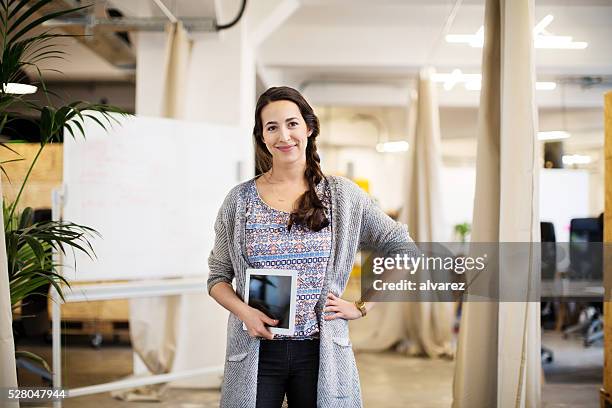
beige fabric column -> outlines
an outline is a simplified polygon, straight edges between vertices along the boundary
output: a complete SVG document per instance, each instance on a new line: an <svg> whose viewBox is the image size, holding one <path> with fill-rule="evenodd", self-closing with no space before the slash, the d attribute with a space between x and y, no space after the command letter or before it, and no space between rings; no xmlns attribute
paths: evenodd
<svg viewBox="0 0 612 408"><path fill-rule="evenodd" d="M431 67L420 71L418 86L418 97L416 130L411 148L409 179L407 180L408 190L401 221L408 225L412 238L418 242L441 242L444 238L444 221L440 181L441 158L439 111L435 86L430 77L435 72ZM425 355L431 357L450 356L454 354L452 344L453 304L448 302L412 302L406 304L406 313L405 320L407 325L410 345L408 351L414 355Z"/></svg>
<svg viewBox="0 0 612 408"><path fill-rule="evenodd" d="M7 387L17 387L17 380L15 358L15 351L12 327L12 312L10 298L10 292L8 278L8 271L4 230L0 236L0 388ZM12 402L2 401L3 407L12 408L19 408L19 402ZM4 225L3 215L0 213L0 219L1 225ZM0 197L3 197L2 192L2 187L0 181Z"/></svg>
<svg viewBox="0 0 612 408"><path fill-rule="evenodd" d="M480 100L477 151L476 185L471 240L473 242L497 242L499 235L499 158L500 154L499 131L499 88L500 74L499 70L500 52L499 41L500 37L499 4L494 1L487 1L485 12L485 42L483 50L483 72ZM456 362L453 389L453 408L488 407L496 407L497 383L497 303L473 303L463 304L456 356Z"/></svg>
<svg viewBox="0 0 612 408"><path fill-rule="evenodd" d="M162 100L162 116L175 119L180 119L184 118L187 83L187 73L191 55L192 43L187 32L180 21L173 24L168 24L166 28L167 37L165 69L164 94Z"/></svg>
<svg viewBox="0 0 612 408"><path fill-rule="evenodd" d="M132 348L151 374L162 374L171 372L175 366L175 361L179 344L180 334L186 335L182 315L190 312L182 307L190 296L168 296L170 297L138 298L130 300L130 335ZM186 79L189 66L192 43L181 22L167 24L166 60L164 66L164 76L162 80L164 91L162 99L162 115L169 118L178 119L183 117L184 111L184 102L186 98ZM114 397L130 401L159 401L166 385L152 385L136 389L116 391L112 393Z"/></svg>
<svg viewBox="0 0 612 408"><path fill-rule="evenodd" d="M426 68L420 72L418 83L417 101L411 101L411 111L416 114L416 129L411 141L408 163L404 184L408 186L406 193L406 201L399 220L407 224L412 238L418 242L440 242L444 236L444 227L440 185L441 157L439 115L435 84L430 80L434 69ZM395 302L380 302L366 319L359 319L351 323L351 339L356 350L384 350L401 341L401 349L406 349L409 354L432 357L451 356L455 353L452 344L453 304L446 302L411 302L407 303Z"/></svg>
<svg viewBox="0 0 612 408"><path fill-rule="evenodd" d="M406 302L380 302L371 311L365 319L353 320L349 322L351 340L354 351L383 351L397 345L397 351L404 351L408 346L407 337L408 329L407 314L408 310ZM407 112L408 118L408 140L413 144L417 111L417 91L412 88ZM405 178L398 180L398 184L405 184L404 180L409 179L410 169L407 165ZM348 298L359 298L360 293L347 293ZM405 153L407 163L412 152ZM400 217L404 222L406 217Z"/></svg>
<svg viewBox="0 0 612 408"><path fill-rule="evenodd" d="M476 188L473 223L472 242L539 242L538 185L538 173L537 112L534 100L534 87L535 83L532 34L534 5L533 1L487 0L485 15L485 43L483 53L483 76L479 116ZM453 407L540 407L540 345L539 302L523 302L505 303L487 303L469 302L464 304L457 354L453 392ZM539 280L538 254L531 253L513 263L512 267L505 265L501 268L501 290L508 290L507 281L512 277L512 288L517 292L528 292Z"/></svg>
<svg viewBox="0 0 612 408"><path fill-rule="evenodd" d="M351 341L354 351L383 351L397 345L397 351L404 351L408 346L407 338L408 328L408 323L406 319L407 309L406 303L400 302L380 302L370 311L365 319L352 320L349 322ZM416 89L411 89L407 115L408 117L406 132L410 143L413 144L417 107L417 93ZM344 296L349 299L359 299L360 295L359 291L354 287L354 293L350 293L350 286ZM403 154L407 163L412 152L408 152ZM406 173L410 173L410 167L406 165Z"/></svg>

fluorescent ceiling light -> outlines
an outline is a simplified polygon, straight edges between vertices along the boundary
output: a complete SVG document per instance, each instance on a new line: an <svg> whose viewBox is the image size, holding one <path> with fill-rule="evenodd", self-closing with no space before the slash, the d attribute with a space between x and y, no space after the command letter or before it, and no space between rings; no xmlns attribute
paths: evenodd
<svg viewBox="0 0 612 408"><path fill-rule="evenodd" d="M435 82L453 82L455 83L460 82L481 81L481 74L464 74L460 69L456 69L449 73L436 73L432 75L432 80Z"/></svg>
<svg viewBox="0 0 612 408"><path fill-rule="evenodd" d="M481 26L475 34L464 34L456 35L450 34L445 36L446 41L450 43L465 43L469 44L472 48L482 48L484 43L484 26Z"/></svg>
<svg viewBox="0 0 612 408"><path fill-rule="evenodd" d="M462 74L460 70L456 69L451 72L451 73L446 79L444 82L444 89L447 90L451 90L457 82L463 81L462 80Z"/></svg>
<svg viewBox="0 0 612 408"><path fill-rule="evenodd" d="M482 77L481 74L463 74L460 69L455 69L450 73L436 73L432 75L432 80L435 82L440 82L444 84L443 86L445 90L452 90L456 84L460 83L464 84L465 89L470 90L481 90L481 81ZM556 82L536 82L536 90L554 90L556 87Z"/></svg>
<svg viewBox="0 0 612 408"><path fill-rule="evenodd" d="M409 147L409 143L406 141L395 141L391 142L378 143L376 146L376 150L379 152L403 152L408 151Z"/></svg>
<svg viewBox="0 0 612 408"><path fill-rule="evenodd" d="M571 135L569 132L565 131L541 131L543 132L538 132L538 140L543 141L545 141L560 140L569 138Z"/></svg>
<svg viewBox="0 0 612 408"><path fill-rule="evenodd" d="M541 21L537 23L533 30L533 35L536 36L542 33L548 25L552 22L554 18L553 16L549 14L549 15L545 16Z"/></svg>
<svg viewBox="0 0 612 408"><path fill-rule="evenodd" d="M546 31L546 27L553 21L554 17L552 15L548 15L536 24L533 30L534 42L534 47L541 49L583 49L588 47L588 42L575 42L571 36L562 36L554 35ZM446 41L450 43L463 43L475 48L482 48L484 43L484 27L482 26L473 34L450 34L445 36Z"/></svg>
<svg viewBox="0 0 612 408"><path fill-rule="evenodd" d="M572 37L560 36L554 36L539 36L535 38L534 43L534 47L540 49L584 49L588 47L588 42L573 42Z"/></svg>
<svg viewBox="0 0 612 408"><path fill-rule="evenodd" d="M481 88L481 81L479 80L477 81L471 81L465 82L465 85L464 85L467 90L480 90Z"/></svg>
<svg viewBox="0 0 612 408"><path fill-rule="evenodd" d="M536 82L536 87L535 85L536 90L553 90L557 87L555 82ZM477 91L481 89L481 81L468 81L470 82L465 82L465 85L464 85L467 90L472 90Z"/></svg>
<svg viewBox="0 0 612 408"><path fill-rule="evenodd" d="M581 155L576 154L572 155L564 155L562 156L562 160L563 164L568 165L587 164L591 163L592 160L590 156L586 155Z"/></svg>
<svg viewBox="0 0 612 408"><path fill-rule="evenodd" d="M3 92L7 94L32 94L37 91L37 87L32 85L23 84L17 83L8 83L3 85Z"/></svg>
<svg viewBox="0 0 612 408"><path fill-rule="evenodd" d="M552 90L556 89L557 84L554 82L538 82L540 81L536 82L536 90Z"/></svg>

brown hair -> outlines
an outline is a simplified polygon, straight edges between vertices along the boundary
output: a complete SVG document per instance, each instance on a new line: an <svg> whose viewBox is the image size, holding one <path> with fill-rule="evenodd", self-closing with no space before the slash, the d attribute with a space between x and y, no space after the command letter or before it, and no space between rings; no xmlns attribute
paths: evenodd
<svg viewBox="0 0 612 408"><path fill-rule="evenodd" d="M255 123L253 131L256 159L256 170L258 174L263 173L271 169L272 165L272 156L263 141L263 127L261 116L262 109L272 102L284 100L293 102L297 105L304 120L311 133L307 140L306 155L306 167L304 175L308 185L308 189L298 200L296 209L291 213L288 228L290 230L293 224L302 225L313 231L319 231L330 224L325 214L326 209L316 192L316 186L324 177L320 167L320 158L317 152L316 139L319 133L319 121L312 108L301 94L293 88L283 86L269 88L258 99L255 111Z"/></svg>

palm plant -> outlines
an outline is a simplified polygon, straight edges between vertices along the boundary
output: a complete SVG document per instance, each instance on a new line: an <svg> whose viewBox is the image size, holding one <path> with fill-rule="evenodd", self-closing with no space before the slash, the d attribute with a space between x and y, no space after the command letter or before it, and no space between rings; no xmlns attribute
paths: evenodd
<svg viewBox="0 0 612 408"><path fill-rule="evenodd" d="M125 115L123 111L113 106L77 101L54 107L49 98L53 93L45 86L42 71L39 67L40 62L60 58L65 54L56 42L58 38L72 36L43 29L43 24L50 20L80 11L88 6L61 10L45 11L52 0L0 0L0 33L2 46L0 65L0 134L11 128L11 122L18 118L30 120L38 126L40 138L40 146L12 203L3 203L4 224L11 304L14 309L26 296L33 294L48 295L40 290L52 285L63 300L62 284L69 284L58 272L59 265L52 258L52 250L62 252L68 249L84 252L91 257L95 256L90 240L97 233L91 228L65 221L32 222L33 210L29 207L19 212L19 202L30 175L46 145L61 141L65 135L85 137L84 120L91 119L104 129L108 129L114 122L118 122L116 114ZM37 85L46 103L42 104L25 99L23 95L11 93L9 84L21 82L26 79L26 70L35 73ZM12 160L0 163L0 170L6 174L3 165ZM14 152L5 142L1 146Z"/></svg>

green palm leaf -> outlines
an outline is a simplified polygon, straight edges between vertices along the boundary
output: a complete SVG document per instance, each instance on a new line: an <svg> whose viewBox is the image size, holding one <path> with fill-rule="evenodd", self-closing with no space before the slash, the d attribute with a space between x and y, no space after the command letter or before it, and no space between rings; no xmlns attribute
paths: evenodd
<svg viewBox="0 0 612 408"><path fill-rule="evenodd" d="M14 305L21 301L28 295L36 292L41 287L51 284L63 298L61 284L68 285L67 281L59 273L60 264L54 263L51 248L64 253L68 247L85 253L94 260L95 253L91 244L91 239L99 234L91 228L64 221L48 221L32 224L32 208L27 208L20 214L14 215L7 225L9 226L5 232L7 257L9 261L9 283L11 290L11 304ZM8 216L8 206L4 205L5 216Z"/></svg>

